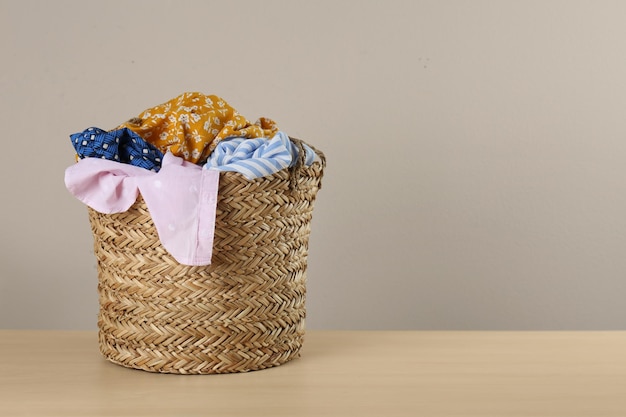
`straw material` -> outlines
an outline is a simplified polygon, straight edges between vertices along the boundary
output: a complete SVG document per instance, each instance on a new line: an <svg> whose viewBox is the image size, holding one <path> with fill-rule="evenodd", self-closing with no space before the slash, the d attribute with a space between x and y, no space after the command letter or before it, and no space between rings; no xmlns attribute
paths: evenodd
<svg viewBox="0 0 626 417"><path fill-rule="evenodd" d="M326 161L318 150L323 162L303 168L300 160L296 169L284 170L271 176L249 181L238 173L222 172L220 178L212 265L208 266L188 266L177 263L162 246L145 203L141 197L127 212L109 215L88 208L98 268L100 309L98 322L100 350L107 359L123 366L155 372L189 374L244 372L280 365L299 355L304 336L307 253L313 205Z"/></svg>

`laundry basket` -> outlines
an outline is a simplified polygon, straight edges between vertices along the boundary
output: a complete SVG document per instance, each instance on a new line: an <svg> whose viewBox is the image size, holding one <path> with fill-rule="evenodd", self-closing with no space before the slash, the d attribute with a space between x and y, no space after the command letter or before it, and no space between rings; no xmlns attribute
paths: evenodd
<svg viewBox="0 0 626 417"><path fill-rule="evenodd" d="M299 355L305 329L305 302L308 243L314 201L321 184L325 160L323 153L316 150L322 161L304 166L302 142L292 138L299 148L301 157L296 166L266 177L248 180L239 173L220 172L212 263L208 266L188 266L180 264L163 248L147 207L141 196L127 212L105 215L88 207L98 271L99 315L98 319L100 352L110 361L127 367L162 373L199 374L245 372L280 365Z"/></svg>

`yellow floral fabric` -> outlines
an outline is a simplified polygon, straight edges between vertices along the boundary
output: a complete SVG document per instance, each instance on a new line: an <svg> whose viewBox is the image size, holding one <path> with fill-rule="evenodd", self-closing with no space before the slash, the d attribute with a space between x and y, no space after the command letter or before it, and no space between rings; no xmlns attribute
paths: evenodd
<svg viewBox="0 0 626 417"><path fill-rule="evenodd" d="M229 137L243 137L247 138L272 137L278 130L275 122L267 118L260 118L255 124L251 123L220 97L213 95L206 95L196 92L182 94L162 104L144 111L138 116L121 125L117 129L126 127L139 135L146 141L154 145L163 153L170 151L175 155L197 164L203 164L219 142Z"/></svg>

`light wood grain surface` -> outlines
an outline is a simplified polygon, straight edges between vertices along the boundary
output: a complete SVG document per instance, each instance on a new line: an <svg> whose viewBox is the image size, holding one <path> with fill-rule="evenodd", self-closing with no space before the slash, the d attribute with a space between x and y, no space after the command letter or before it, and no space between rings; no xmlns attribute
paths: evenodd
<svg viewBox="0 0 626 417"><path fill-rule="evenodd" d="M0 330L0 415L7 416L397 416L626 416L626 332L332 332L308 331L301 357L279 367L243 374L190 376L155 374L124 368L107 362L99 355L95 332Z"/></svg>

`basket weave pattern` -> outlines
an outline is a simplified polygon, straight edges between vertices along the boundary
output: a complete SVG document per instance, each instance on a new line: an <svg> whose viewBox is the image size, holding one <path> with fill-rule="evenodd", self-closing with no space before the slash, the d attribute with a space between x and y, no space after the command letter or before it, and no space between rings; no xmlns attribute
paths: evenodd
<svg viewBox="0 0 626 417"><path fill-rule="evenodd" d="M244 372L280 365L299 355L304 333L307 255L313 205L321 180L324 164L315 163L311 166L281 171L271 176L249 181L237 173L225 172L220 175L212 264L208 266L185 266L175 261L162 246L148 210L141 196L127 212L107 215L88 208L98 268L98 286L100 309L98 321L100 350L107 359L123 366L155 372L193 374Z"/></svg>

